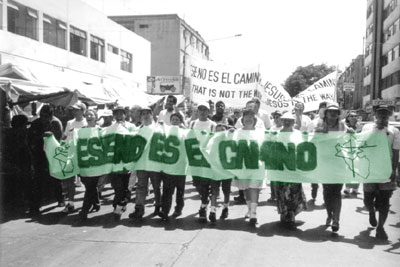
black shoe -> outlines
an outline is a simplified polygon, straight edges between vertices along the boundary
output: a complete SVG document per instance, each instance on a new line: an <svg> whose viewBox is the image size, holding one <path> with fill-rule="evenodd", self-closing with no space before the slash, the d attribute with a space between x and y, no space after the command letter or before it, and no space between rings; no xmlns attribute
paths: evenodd
<svg viewBox="0 0 400 267"><path fill-rule="evenodd" d="M228 218L228 213L229 215L228 210L228 208L227 207L223 209L221 214L220 219L223 219L221 220Z"/></svg>
<svg viewBox="0 0 400 267"><path fill-rule="evenodd" d="M92 206L89 212L89 213L96 212L98 212L99 211L101 206L97 204L96 204L92 205Z"/></svg>
<svg viewBox="0 0 400 267"><path fill-rule="evenodd" d="M388 240L388 236L383 227L378 227L376 230L376 238L382 240Z"/></svg>
<svg viewBox="0 0 400 267"><path fill-rule="evenodd" d="M332 226L332 231L335 232L337 232L339 229L339 223L335 221L333 222L331 228Z"/></svg>
<svg viewBox="0 0 400 267"><path fill-rule="evenodd" d="M163 211L159 211L158 214L158 215L162 220L167 221L169 220L168 214L164 213Z"/></svg>
<svg viewBox="0 0 400 267"><path fill-rule="evenodd" d="M234 201L238 204L246 204L246 202L245 198L241 196L236 196L238 197L234 197Z"/></svg>
<svg viewBox="0 0 400 267"><path fill-rule="evenodd" d="M201 207L199 211L199 220L202 221L207 221L207 212L206 207Z"/></svg>
<svg viewBox="0 0 400 267"><path fill-rule="evenodd" d="M250 218L249 223L250 225L255 227L257 223L257 218Z"/></svg>
<svg viewBox="0 0 400 267"><path fill-rule="evenodd" d="M377 220L375 215L375 211L371 212L369 212L369 222L372 227L376 227L377 225Z"/></svg>
<svg viewBox="0 0 400 267"><path fill-rule="evenodd" d="M180 210L175 210L173 214L171 215L176 218L177 217L181 216L182 215L182 211Z"/></svg>
<svg viewBox="0 0 400 267"><path fill-rule="evenodd" d="M215 223L216 221L216 213L214 212L210 212L209 217L209 219L211 223Z"/></svg>
<svg viewBox="0 0 400 267"><path fill-rule="evenodd" d="M153 211L153 216L158 216L160 212L160 206L155 206L154 213Z"/></svg>
<svg viewBox="0 0 400 267"><path fill-rule="evenodd" d="M144 210L140 208L135 208L135 211L129 214L129 218L134 219L139 219L143 218L144 214Z"/></svg>

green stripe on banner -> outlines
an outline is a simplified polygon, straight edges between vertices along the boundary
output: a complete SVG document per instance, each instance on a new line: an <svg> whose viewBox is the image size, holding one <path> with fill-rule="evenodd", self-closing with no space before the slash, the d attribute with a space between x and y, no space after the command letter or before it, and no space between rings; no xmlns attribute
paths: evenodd
<svg viewBox="0 0 400 267"><path fill-rule="evenodd" d="M369 183L382 181L391 175L391 166L390 149L386 135L382 133L318 133L310 134L298 132L272 132L259 130L211 133L192 129L184 129L173 126L159 125L153 128L143 127L131 132L116 130L92 128L83 128L75 131L71 141L58 143L53 136L45 138L45 148L51 175L62 180L76 175L94 176L130 170L160 171L174 175L189 175L218 180L235 178L241 180L264 180L288 182L325 183Z"/></svg>

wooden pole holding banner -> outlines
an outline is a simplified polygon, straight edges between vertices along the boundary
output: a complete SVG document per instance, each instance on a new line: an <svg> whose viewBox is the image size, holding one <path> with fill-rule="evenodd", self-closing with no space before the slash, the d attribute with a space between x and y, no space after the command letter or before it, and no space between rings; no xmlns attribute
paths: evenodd
<svg viewBox="0 0 400 267"><path fill-rule="evenodd" d="M333 96L334 102L338 103L337 96L338 85L339 71L339 67L337 64L336 69L336 79L334 93L334 98Z"/></svg>

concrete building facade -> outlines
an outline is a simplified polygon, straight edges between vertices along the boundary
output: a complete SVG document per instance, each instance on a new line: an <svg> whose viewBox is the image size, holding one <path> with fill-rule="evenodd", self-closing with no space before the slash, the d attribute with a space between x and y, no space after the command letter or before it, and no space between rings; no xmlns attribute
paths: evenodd
<svg viewBox="0 0 400 267"><path fill-rule="evenodd" d="M0 64L13 63L34 70L39 70L49 74L63 72L71 79L75 79L85 83L100 83L104 81L124 81L133 90L146 90L146 78L150 73L150 42L126 29L108 18L104 14L81 1L77 0L0 0Z"/></svg>
<svg viewBox="0 0 400 267"><path fill-rule="evenodd" d="M351 109L355 110L362 109L363 99L362 100L363 78L364 55L359 55L354 59L353 59L351 63L343 72L340 76L338 82L338 88L340 92L340 97L343 102L344 108L349 110ZM344 91L343 87L344 83L350 83L354 84L354 91Z"/></svg>
<svg viewBox="0 0 400 267"><path fill-rule="evenodd" d="M400 55L399 51L400 45L400 5L399 0L367 0L367 14L364 69L363 90L362 89L363 105L365 108L370 109L370 104L373 99L386 99L397 100L396 112L400 110Z"/></svg>
<svg viewBox="0 0 400 267"><path fill-rule="evenodd" d="M189 75L189 62L191 57L196 57L209 60L209 48L202 36L188 24L176 14L167 14L165 15L140 15L118 16L111 16L110 18L130 30L143 37L151 42L151 76L177 76L184 77ZM188 78L185 83L183 79L184 87L184 94L187 95L190 89Z"/></svg>

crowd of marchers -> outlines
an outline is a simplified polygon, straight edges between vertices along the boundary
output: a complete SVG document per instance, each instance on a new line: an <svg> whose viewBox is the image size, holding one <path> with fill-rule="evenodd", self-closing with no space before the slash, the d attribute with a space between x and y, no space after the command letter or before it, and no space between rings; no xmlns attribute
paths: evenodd
<svg viewBox="0 0 400 267"><path fill-rule="evenodd" d="M358 114L353 111L343 111L336 102L320 102L318 113L311 116L303 114L304 103L296 103L292 112L275 111L269 114L260 110L260 99L254 98L247 102L244 108L227 111L224 101L198 103L184 112L178 108L177 98L171 95L159 99L152 107L135 105L131 107L116 106L111 109L100 110L89 107L80 101L66 109L73 114L73 119L61 121L57 116L59 109L49 105L42 105L37 115L33 118L23 115L12 116L10 127L5 129L4 154L5 185L7 189L5 197L12 206L27 206L30 216L40 216L42 204L56 200L65 215L79 211L79 217L82 222L86 221L90 213L99 211L101 207L100 201L105 184L111 183L114 193L112 214L118 222L133 199L134 207L129 216L133 221L143 219L150 181L154 195L154 215L164 220L182 215L186 182L191 180L198 193L201 201L198 213L198 220L205 222L217 223L217 207L222 206L218 217L223 220L229 218L229 209L234 207L231 202L231 188L238 189L238 195L232 199L236 205L247 205L248 209L244 216L250 225L257 226L257 213L260 191L269 187L271 192L270 200L276 203L282 226L292 229L296 228L295 219L296 215L308 207L302 183L271 182L268 186L266 179L257 181L239 180L229 180L217 181L204 177L176 175L152 171L127 171L99 176L78 176L62 180L50 177L46 156L43 148L44 144L43 137L52 133L58 141L71 139L76 129L93 127L101 129L111 130L123 127L129 130L134 130L140 127L154 127L159 124L216 132L223 131L252 131L256 129L268 129L278 132L316 132L321 133L358 131L386 133L391 146L392 175L381 182L362 185L364 206L369 210L369 223L376 228L376 238L388 240L384 226L389 213L390 199L396 187L396 174L399 170L400 131L389 124L389 119L393 112L393 107L385 105L374 106L374 121L361 126ZM323 199L327 214L325 224L335 232L339 231L342 202L342 193L346 196L361 194L359 184L322 184ZM83 184L85 189L83 204L79 210L75 205L76 187ZM319 184L311 184L311 197L314 202L318 194ZM171 215L175 190L176 188L176 204ZM218 203L221 189L223 194L222 203Z"/></svg>

